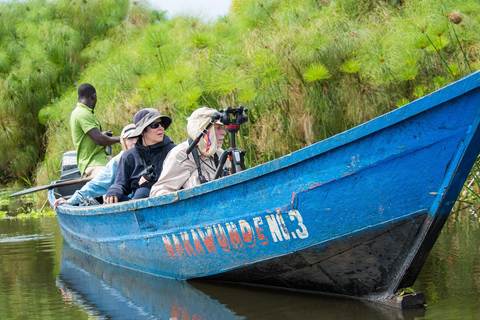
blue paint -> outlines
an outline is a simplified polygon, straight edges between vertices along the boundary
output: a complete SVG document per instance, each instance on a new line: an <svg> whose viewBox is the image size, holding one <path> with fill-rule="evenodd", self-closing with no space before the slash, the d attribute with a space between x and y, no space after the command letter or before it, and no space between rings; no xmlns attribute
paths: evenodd
<svg viewBox="0 0 480 320"><path fill-rule="evenodd" d="M145 272L178 279L188 279L238 271L267 261L281 270L281 265L274 263L286 256L310 255L336 243L346 245L378 230L384 230L411 220L413 236L398 239L401 250L393 258L396 262L384 267L381 254L372 253L372 269L381 275L363 275L352 278L341 273L333 282L351 284L355 281L370 283L371 291L367 294L345 290L346 294L374 300L390 299L406 274L417 267L420 251L428 253L453 205L480 149L480 137L478 130L480 119L480 73L476 72L440 90L362 125L283 157L237 174L190 189L161 197L93 207L58 206L57 211L64 239L74 247L106 261ZM311 285L307 288L323 292L327 284L323 279ZM412 222L422 216L429 216L425 223ZM317 261L303 268L315 269ZM311 270L308 281L318 277ZM49 199L52 204L55 199L51 189ZM375 285L377 278L384 282ZM366 257L358 257L363 264ZM286 287L296 288L295 283Z"/></svg>

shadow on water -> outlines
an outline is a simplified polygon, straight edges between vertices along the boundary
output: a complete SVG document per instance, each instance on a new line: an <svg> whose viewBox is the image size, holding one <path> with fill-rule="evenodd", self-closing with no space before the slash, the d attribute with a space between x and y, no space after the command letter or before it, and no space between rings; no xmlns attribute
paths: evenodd
<svg viewBox="0 0 480 320"><path fill-rule="evenodd" d="M104 262L72 248L64 243L62 253L61 269L57 284L65 301L76 303L93 316L111 319L171 319L193 320L208 319L312 319L320 317L323 319L412 319L423 316L426 311L422 308L403 310L353 300L307 294L195 281L186 282L163 278L112 265Z"/></svg>

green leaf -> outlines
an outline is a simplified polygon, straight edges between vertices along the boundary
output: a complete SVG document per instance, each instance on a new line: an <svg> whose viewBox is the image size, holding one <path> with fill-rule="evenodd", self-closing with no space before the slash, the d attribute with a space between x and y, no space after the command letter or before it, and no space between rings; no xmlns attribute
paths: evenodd
<svg viewBox="0 0 480 320"><path fill-rule="evenodd" d="M305 80L309 82L318 82L323 80L328 79L331 77L330 73L326 67L322 64L321 63L317 63L317 64L309 66L306 71L303 75Z"/></svg>

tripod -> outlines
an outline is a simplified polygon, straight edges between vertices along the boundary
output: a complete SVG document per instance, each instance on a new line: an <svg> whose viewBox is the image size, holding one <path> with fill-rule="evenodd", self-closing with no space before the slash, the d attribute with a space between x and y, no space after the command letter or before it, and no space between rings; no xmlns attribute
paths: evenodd
<svg viewBox="0 0 480 320"><path fill-rule="evenodd" d="M231 165L230 170L230 174L234 174L234 173L242 171L246 169L244 161L245 150L240 150L236 148L235 135L238 131L240 129L240 125L225 125L226 130L229 132L231 145L230 148L224 151L220 158L218 167L215 175L214 180L218 179L222 173L224 165L228 156Z"/></svg>

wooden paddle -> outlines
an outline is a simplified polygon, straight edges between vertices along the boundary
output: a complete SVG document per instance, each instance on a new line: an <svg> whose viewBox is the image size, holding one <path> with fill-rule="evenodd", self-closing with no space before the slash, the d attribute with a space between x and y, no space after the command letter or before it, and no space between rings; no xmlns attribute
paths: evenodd
<svg viewBox="0 0 480 320"><path fill-rule="evenodd" d="M36 192L47 189L51 189L57 187L69 185L78 183L87 182L91 180L93 178L82 178L78 179L61 182L58 182L54 184L39 186L32 188L23 190L9 195L8 198L13 197L15 197L27 194Z"/></svg>

